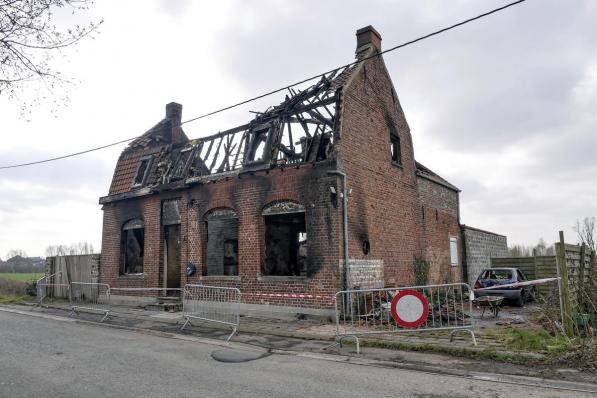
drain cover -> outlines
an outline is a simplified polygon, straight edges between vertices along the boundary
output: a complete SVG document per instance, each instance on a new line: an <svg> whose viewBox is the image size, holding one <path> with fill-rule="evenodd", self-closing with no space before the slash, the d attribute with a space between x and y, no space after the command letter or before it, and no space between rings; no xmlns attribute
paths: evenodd
<svg viewBox="0 0 597 398"><path fill-rule="evenodd" d="M211 355L213 359L220 362L231 363L238 363L251 361L266 357L272 354L266 352L252 351L237 350L229 349L225 349L212 352Z"/></svg>

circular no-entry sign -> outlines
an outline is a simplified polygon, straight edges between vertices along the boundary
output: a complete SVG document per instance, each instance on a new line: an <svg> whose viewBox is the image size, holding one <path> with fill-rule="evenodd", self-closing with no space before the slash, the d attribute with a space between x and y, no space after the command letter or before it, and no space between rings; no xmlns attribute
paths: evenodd
<svg viewBox="0 0 597 398"><path fill-rule="evenodd" d="M391 315L398 325L405 328L415 328L425 322L428 316L429 306L425 297L417 291L413 290L402 290L392 299L391 306Z"/></svg>

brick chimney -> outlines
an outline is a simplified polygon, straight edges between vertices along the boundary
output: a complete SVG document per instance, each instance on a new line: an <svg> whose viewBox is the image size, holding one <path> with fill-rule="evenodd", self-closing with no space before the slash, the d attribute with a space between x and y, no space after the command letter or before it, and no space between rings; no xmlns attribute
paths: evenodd
<svg viewBox="0 0 597 398"><path fill-rule="evenodd" d="M166 105L166 118L171 119L173 124L173 126L180 126L182 115L182 105L175 102L171 102Z"/></svg>
<svg viewBox="0 0 597 398"><path fill-rule="evenodd" d="M360 52L364 46L372 45L376 50L381 51L381 35L370 25L359 29L356 31L357 43L357 48L356 52Z"/></svg>
<svg viewBox="0 0 597 398"><path fill-rule="evenodd" d="M185 134L181 126L182 112L182 105L175 102L171 102L166 105L166 118L171 120L171 131L170 135L171 139L170 142L173 144L183 143L189 141Z"/></svg>

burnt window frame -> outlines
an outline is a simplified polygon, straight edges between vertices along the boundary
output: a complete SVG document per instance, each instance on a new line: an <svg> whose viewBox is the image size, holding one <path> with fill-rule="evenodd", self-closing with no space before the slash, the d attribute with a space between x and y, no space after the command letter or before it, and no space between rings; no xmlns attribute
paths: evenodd
<svg viewBox="0 0 597 398"><path fill-rule="evenodd" d="M143 186L146 182L148 176L152 165L153 156L152 155L148 155L140 158L132 183L131 188L134 188ZM139 172L143 163L143 162L147 161L147 165L143 174L142 178L140 182L136 182L139 175Z"/></svg>
<svg viewBox="0 0 597 398"><path fill-rule="evenodd" d="M247 166L261 164L269 162L271 159L271 144L272 124L269 123L253 127L250 132L250 138L246 145L246 156L244 160L244 165ZM260 146L263 145L262 153L258 154ZM260 160L256 158L260 156Z"/></svg>
<svg viewBox="0 0 597 398"><path fill-rule="evenodd" d="M262 212L263 232L263 255L260 273L261 276L267 278L308 278L308 264L307 260L309 251L309 234L307 230L307 216L305 206L290 200L283 200L270 203L264 207ZM289 272L284 274L280 274L276 272L277 267L273 269L272 273L266 271L268 259L268 246L267 242L268 230L268 221L273 217L277 218L286 216L295 218L298 214L302 219L303 231L296 231L296 254L294 255L296 263L294 273L291 263L285 265ZM298 263L301 257L301 248L304 248L304 258L302 266Z"/></svg>
<svg viewBox="0 0 597 398"><path fill-rule="evenodd" d="M139 218L134 218L128 220L122 224L120 231L120 252L119 273L119 277L126 276L138 276L144 274L144 263L145 241L145 228L143 219ZM131 231L141 231L142 241L140 245L140 254L141 268L140 272L131 272L127 269L127 265L129 234L131 233L135 234L136 233ZM135 237L138 243L139 239Z"/></svg>
<svg viewBox="0 0 597 398"><path fill-rule="evenodd" d="M390 151L391 161L393 164L401 166L402 165L401 142L400 137L396 134L390 134Z"/></svg>
<svg viewBox="0 0 597 398"><path fill-rule="evenodd" d="M239 251L240 243L239 239L240 235L240 219L237 212L233 209L228 207L219 207L221 208L212 209L206 212L203 218L205 231L203 239L204 253L203 257L204 261L204 265L202 268L202 277L213 278L238 278L240 275L240 258ZM222 269L220 274L209 273L208 265L209 257L209 240L210 236L209 231L209 223L218 220L227 220L236 220L236 235L235 239L226 238L222 239ZM226 259L225 244L230 241L236 241L236 271L231 274L226 274Z"/></svg>
<svg viewBox="0 0 597 398"><path fill-rule="evenodd" d="M187 176L189 168L195 157L196 156L197 148L196 146L192 146L181 149L178 158L172 169L170 180L173 181L184 179Z"/></svg>

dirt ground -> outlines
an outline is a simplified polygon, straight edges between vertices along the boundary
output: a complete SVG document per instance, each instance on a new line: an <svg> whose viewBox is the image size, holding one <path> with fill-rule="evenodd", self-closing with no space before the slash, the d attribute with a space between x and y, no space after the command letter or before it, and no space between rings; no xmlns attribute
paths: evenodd
<svg viewBox="0 0 597 398"><path fill-rule="evenodd" d="M497 318L495 317L491 311L486 310L483 316L481 316L482 310L478 308L474 308L474 316L477 328L483 330L501 328L518 325L534 325L534 317L540 309L539 305L532 303L528 303L523 307L517 307L506 304L501 306L500 307Z"/></svg>

